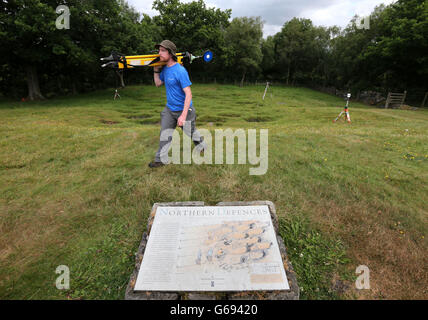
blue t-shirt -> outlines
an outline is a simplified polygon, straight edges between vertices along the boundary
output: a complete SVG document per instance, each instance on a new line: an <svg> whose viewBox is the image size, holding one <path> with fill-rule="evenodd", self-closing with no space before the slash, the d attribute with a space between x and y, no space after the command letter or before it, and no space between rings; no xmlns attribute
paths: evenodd
<svg viewBox="0 0 428 320"><path fill-rule="evenodd" d="M164 82L166 89L167 103L167 107L172 111L180 111L184 109L185 94L183 90L186 87L190 86L192 84L189 78L187 70L183 66L177 63L170 67L165 66L160 74L160 80ZM191 100L190 107L193 105Z"/></svg>

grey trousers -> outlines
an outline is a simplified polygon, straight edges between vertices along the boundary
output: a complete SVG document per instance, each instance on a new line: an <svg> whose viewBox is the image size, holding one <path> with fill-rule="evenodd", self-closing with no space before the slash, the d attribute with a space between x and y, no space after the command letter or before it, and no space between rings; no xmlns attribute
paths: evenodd
<svg viewBox="0 0 428 320"><path fill-rule="evenodd" d="M191 123L190 132L187 127L181 127L185 134L192 139L194 144L198 149L203 150L205 147L205 143L203 142L203 138L196 129L195 120L196 122L196 111L193 106L189 108L186 120ZM172 111L166 106L161 113L161 137L163 131L167 129L175 129L177 125L177 121L183 111ZM167 155L171 145L172 141L172 136L168 136L168 141L161 141L165 139L160 139L159 148L156 154L155 159L156 162L161 162L161 157L166 159L166 155Z"/></svg>

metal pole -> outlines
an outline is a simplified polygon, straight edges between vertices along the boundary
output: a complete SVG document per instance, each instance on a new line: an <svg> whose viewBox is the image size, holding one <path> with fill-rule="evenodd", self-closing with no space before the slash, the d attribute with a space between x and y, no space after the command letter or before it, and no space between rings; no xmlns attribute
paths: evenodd
<svg viewBox="0 0 428 320"><path fill-rule="evenodd" d="M265 96L268 88L269 86L269 82L267 82L266 85L264 93L262 100L264 101Z"/></svg>

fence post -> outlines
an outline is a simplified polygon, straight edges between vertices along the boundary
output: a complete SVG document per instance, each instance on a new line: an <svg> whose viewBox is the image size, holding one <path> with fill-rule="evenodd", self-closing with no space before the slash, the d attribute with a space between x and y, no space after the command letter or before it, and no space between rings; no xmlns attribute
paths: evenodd
<svg viewBox="0 0 428 320"><path fill-rule="evenodd" d="M428 92L426 92L422 103L421 106L421 108L424 108L426 100L427 100Z"/></svg>
<svg viewBox="0 0 428 320"><path fill-rule="evenodd" d="M389 91L387 98L385 106L385 109L387 109L389 105L390 97L390 93Z"/></svg>
<svg viewBox="0 0 428 320"><path fill-rule="evenodd" d="M407 91L404 91L404 95L402 101L400 105L400 107L404 104L407 93Z"/></svg>

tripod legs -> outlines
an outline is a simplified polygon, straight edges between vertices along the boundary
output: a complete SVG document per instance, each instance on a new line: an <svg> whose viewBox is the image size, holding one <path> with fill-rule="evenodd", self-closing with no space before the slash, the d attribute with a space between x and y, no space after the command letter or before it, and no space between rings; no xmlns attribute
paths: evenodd
<svg viewBox="0 0 428 320"><path fill-rule="evenodd" d="M346 110L345 114L345 118L348 123L350 123L351 122L350 115L348 110Z"/></svg>
<svg viewBox="0 0 428 320"><path fill-rule="evenodd" d="M334 120L333 121L334 123L338 121L343 114L345 114L345 120L349 123L351 123L350 115L348 109L346 108L345 107L344 111L341 111L338 117Z"/></svg>
<svg viewBox="0 0 428 320"><path fill-rule="evenodd" d="M119 93L118 92L117 88L115 91L114 99L115 101L117 97L121 98Z"/></svg>

